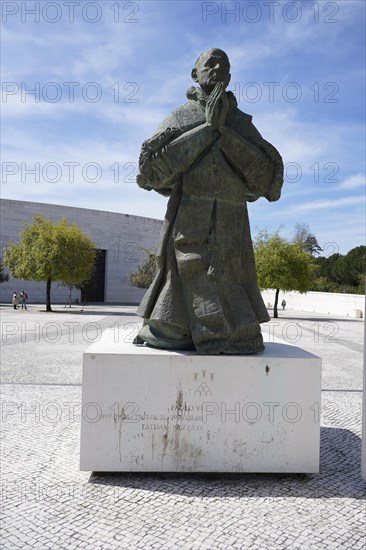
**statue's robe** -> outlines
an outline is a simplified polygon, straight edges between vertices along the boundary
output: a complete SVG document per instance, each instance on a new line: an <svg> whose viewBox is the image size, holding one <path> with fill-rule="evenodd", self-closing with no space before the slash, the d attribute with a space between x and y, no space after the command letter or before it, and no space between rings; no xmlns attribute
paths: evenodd
<svg viewBox="0 0 366 550"><path fill-rule="evenodd" d="M198 88L188 89L188 102L173 112L162 124L155 135L143 144L140 159L140 171L137 180L139 186L170 197L162 230L161 242L156 255L157 269L154 281L144 296L137 313L144 318L144 324L135 342L167 349L194 349L201 354L245 354L263 351L264 347L259 323L268 321L269 317L258 287L246 202L263 197L270 201L279 200L283 179L283 163L278 151L263 139L252 123L252 117L238 110L234 95L228 91L229 110L223 131L213 133L206 123L205 110L207 96Z"/></svg>

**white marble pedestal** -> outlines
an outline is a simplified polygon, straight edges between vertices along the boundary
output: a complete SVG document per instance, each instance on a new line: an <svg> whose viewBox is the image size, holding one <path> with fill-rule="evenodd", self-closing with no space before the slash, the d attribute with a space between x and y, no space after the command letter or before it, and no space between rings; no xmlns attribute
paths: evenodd
<svg viewBox="0 0 366 550"><path fill-rule="evenodd" d="M188 352L171 352L124 343L116 337L116 332L107 330L98 343L92 344L84 354L82 402L80 468L84 471L209 472L318 472L319 467L321 359L297 347L278 343L267 343L265 352L257 355L239 356L201 356Z"/></svg>

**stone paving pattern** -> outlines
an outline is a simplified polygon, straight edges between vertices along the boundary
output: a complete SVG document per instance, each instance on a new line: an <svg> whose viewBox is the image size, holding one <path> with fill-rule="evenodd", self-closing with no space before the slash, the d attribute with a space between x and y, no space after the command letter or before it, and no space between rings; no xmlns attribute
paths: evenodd
<svg viewBox="0 0 366 550"><path fill-rule="evenodd" d="M82 353L101 332L123 325L126 331L126 341L131 341L140 321L134 315L135 308L118 306L90 306L83 312L78 308L64 309L58 306L52 314L40 313L41 306L31 305L27 312L4 306L1 311L3 372L2 377L2 550L24 549L143 550L290 549L312 550L363 549L366 545L365 485L360 476L363 324L362 320L286 311L263 327L264 340L283 339L323 358L323 381L321 427L321 469L319 474L97 474L79 471L79 434L80 430Z"/></svg>

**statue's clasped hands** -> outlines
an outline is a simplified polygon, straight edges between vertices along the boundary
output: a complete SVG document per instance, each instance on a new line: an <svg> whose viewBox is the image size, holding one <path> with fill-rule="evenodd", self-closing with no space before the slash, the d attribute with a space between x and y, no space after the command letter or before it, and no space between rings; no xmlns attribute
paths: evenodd
<svg viewBox="0 0 366 550"><path fill-rule="evenodd" d="M213 132L217 130L221 132L222 128L224 127L229 108L228 100L225 89L225 85L222 81L216 84L209 97L206 104L206 119L207 125L211 128Z"/></svg>

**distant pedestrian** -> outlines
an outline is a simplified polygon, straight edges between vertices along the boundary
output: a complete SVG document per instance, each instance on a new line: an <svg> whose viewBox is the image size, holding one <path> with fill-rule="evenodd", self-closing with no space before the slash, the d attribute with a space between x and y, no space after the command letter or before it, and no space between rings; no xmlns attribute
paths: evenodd
<svg viewBox="0 0 366 550"><path fill-rule="evenodd" d="M28 298L28 296L25 290L23 289L20 294L21 305L22 303L21 309L27 309L26 305Z"/></svg>
<svg viewBox="0 0 366 550"><path fill-rule="evenodd" d="M286 302L283 298L281 305L282 305L282 309L285 310L286 304Z"/></svg>
<svg viewBox="0 0 366 550"><path fill-rule="evenodd" d="M16 291L14 291L12 298L12 303L14 307L15 310L19 309L18 308L19 303L19 299L18 295Z"/></svg>
<svg viewBox="0 0 366 550"><path fill-rule="evenodd" d="M68 305L71 309L72 301L72 295L73 285L67 285L68 287L68 291L69 291L66 303L64 307L66 307Z"/></svg>

